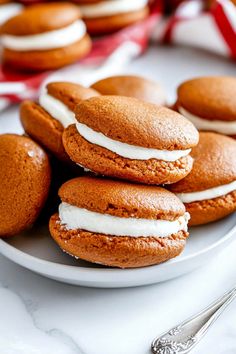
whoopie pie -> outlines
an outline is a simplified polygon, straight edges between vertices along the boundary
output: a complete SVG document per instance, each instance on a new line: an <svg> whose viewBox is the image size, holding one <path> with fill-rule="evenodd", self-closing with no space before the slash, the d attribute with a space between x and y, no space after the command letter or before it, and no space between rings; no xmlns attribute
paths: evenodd
<svg viewBox="0 0 236 354"><path fill-rule="evenodd" d="M236 78L232 77L200 77L185 82L180 85L178 89L178 96L176 106L177 110L194 124L198 130L205 131L212 131L231 136L236 137Z"/></svg>
<svg viewBox="0 0 236 354"><path fill-rule="evenodd" d="M112 180L87 177L78 177L63 184L59 191L59 195L62 201L59 207L59 212L51 217L50 224L50 232L53 238L62 250L73 256L95 263L122 268L139 267L161 263L179 255L184 248L188 236L187 227L189 217L182 202L172 193L161 187L144 185Z"/></svg>
<svg viewBox="0 0 236 354"><path fill-rule="evenodd" d="M64 149L62 142L62 133L67 126L76 122L75 115L75 111L76 105L84 99L99 95L99 93L92 89L84 87L80 85L69 82L54 82L47 84L45 92L42 92L39 98L39 103L31 101L25 101L21 104L20 113L21 122L26 133L43 146L59 159L63 161L68 161L70 160Z"/></svg>
<svg viewBox="0 0 236 354"><path fill-rule="evenodd" d="M80 7L83 19L85 22L89 33L95 35L99 35L108 33L116 31L124 28L146 18L149 12L148 4L148 0L137 0L133 1L121 0L98 0L94 1L86 0L78 0Z"/></svg>
<svg viewBox="0 0 236 354"><path fill-rule="evenodd" d="M196 147L192 149L191 155L194 160L193 168L189 175L177 183L170 186L170 190L175 193L185 205L191 217L189 224L196 225L205 224L223 218L236 210L236 141L229 137L220 134L209 132L201 132L199 143Z"/></svg>
<svg viewBox="0 0 236 354"><path fill-rule="evenodd" d="M63 142L66 152L74 162L91 171L98 174L113 177L149 184L168 184L176 182L186 176L191 170L193 161L190 155L191 148L198 144L198 133L194 125L181 115L167 108L144 102L134 98L117 96L98 96L81 102L76 109L76 123L66 128L63 133Z"/></svg>
<svg viewBox="0 0 236 354"><path fill-rule="evenodd" d="M19 14L11 18L3 24L1 29L3 50L3 60L5 64L19 70L36 71L55 69L59 68L74 62L83 57L88 53L91 47L91 41L86 32L86 26L82 20L79 8L74 4L66 2L48 3L32 5L26 8Z"/></svg>

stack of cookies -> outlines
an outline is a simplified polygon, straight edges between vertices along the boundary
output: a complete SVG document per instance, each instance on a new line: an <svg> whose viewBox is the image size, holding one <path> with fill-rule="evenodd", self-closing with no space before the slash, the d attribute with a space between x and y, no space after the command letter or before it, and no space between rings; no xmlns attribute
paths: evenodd
<svg viewBox="0 0 236 354"><path fill-rule="evenodd" d="M94 262L123 268L145 266L162 262L178 255L182 250L186 241L188 220L191 215L190 225L200 225L220 219L236 210L236 165L233 161L236 150L236 142L229 137L209 132L201 132L198 145L199 134L193 124L182 115L162 106L165 101L164 91L157 84L140 78L123 76L104 79L92 85L103 96L97 96L81 102L75 109L75 123L65 129L62 137L65 150L72 161L93 173L96 177L80 177L67 182L60 188L59 193L62 202L59 207L59 213L51 217L50 230L53 237L63 250L74 256ZM236 87L235 79L224 78L206 79L209 90L208 95L196 93L200 101L195 106L199 109L208 103L208 111L220 101L213 88L218 87L224 109L223 117L227 117L227 110L232 112L236 109L231 98ZM225 89L229 84L232 90ZM192 90L187 89L189 97ZM178 101L180 102L180 87Z"/></svg>
<svg viewBox="0 0 236 354"><path fill-rule="evenodd" d="M61 158L67 156L74 164L89 172L89 176L82 176L68 181L58 190L61 201L58 212L50 219L50 231L52 236L62 249L73 256L97 263L125 268L145 266L160 263L176 256L183 250L188 236L187 227L189 217L182 202L172 193L160 185L178 182L190 173L194 162L190 155L191 149L198 144L198 133L193 124L176 112L146 101L165 103L165 94L158 84L136 77L115 77L94 84L92 88L87 89L67 83L52 83L47 86L47 92L40 97L39 104L24 101L21 108L21 119L27 133L60 158L57 151L47 144L52 130L47 134L48 127L53 122L61 127L58 137L58 146L63 146L64 150ZM108 95L101 95L105 89L109 91L109 86L114 90ZM38 133L42 130L42 121L46 122L43 136ZM62 111L68 119L62 120Z"/></svg>
<svg viewBox="0 0 236 354"><path fill-rule="evenodd" d="M58 190L62 202L59 207L59 212L50 219L50 231L52 236L62 249L72 255L97 263L125 268L145 266L162 262L178 255L183 249L188 235L187 226L189 216L183 204L176 196L159 185L178 182L191 171L193 163L190 153L191 149L198 144L198 133L193 124L179 114L166 108L130 97L114 96L97 96L83 101L77 105L75 112L75 123L68 126L62 134L63 144L66 152L72 161L93 173L97 177L78 177L67 182Z"/></svg>
<svg viewBox="0 0 236 354"><path fill-rule="evenodd" d="M2 164L6 155L13 154L6 149L5 139L14 140L13 146L29 156L38 156L39 152L35 147L28 148L29 144L39 144L42 148L39 173L43 175L41 188L43 196L39 203L39 210L33 214L28 225L19 218L17 231L30 226L42 208L49 190L50 174L43 149L60 161L63 170L75 169L77 176L64 182L59 189L60 204L57 212L51 216L49 224L50 233L61 249L72 256L103 265L125 268L141 267L161 263L179 255L184 248L188 237L188 225L200 225L220 219L236 210L236 164L234 160L236 149L236 141L230 137L213 132L198 132L190 118L190 113L213 122L213 118L219 116L218 109L225 118L224 128L233 123L236 107L231 96L236 88L236 80L227 78L204 78L181 85L178 91L178 97L174 111L164 106L166 99L163 89L157 83L138 77L120 76L105 79L93 84L91 88L86 88L76 84L65 82L49 83L37 102L27 101L22 103L20 113L21 121L26 132L36 143L29 138L15 137L4 137L2 147ZM15 233L9 221L9 227L0 228L0 236L7 236ZM10 189L16 194L16 186L9 181L9 172L5 186L10 201ZM0 201L0 216L6 202ZM8 210L8 221L14 216L12 210ZM218 100L217 92L221 92L221 107ZM226 87L232 88L227 94ZM19 201L23 194L18 194ZM17 163L22 171L18 158Z"/></svg>
<svg viewBox="0 0 236 354"><path fill-rule="evenodd" d="M201 132L198 146L193 149L191 154L194 159L193 169L187 177L175 184L170 186L170 190L176 193L179 198L184 202L187 210L191 214L190 225L200 225L220 219L236 210L236 163L235 159L236 149L236 103L235 99L236 91L236 78L232 77L200 77L185 82L180 85L177 94L177 100L175 104L175 109L182 114L198 128Z"/></svg>

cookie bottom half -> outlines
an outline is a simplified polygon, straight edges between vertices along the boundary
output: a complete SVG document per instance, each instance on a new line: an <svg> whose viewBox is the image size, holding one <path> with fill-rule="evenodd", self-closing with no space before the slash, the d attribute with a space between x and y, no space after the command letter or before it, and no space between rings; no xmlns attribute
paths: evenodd
<svg viewBox="0 0 236 354"><path fill-rule="evenodd" d="M75 125L71 125L63 132L63 143L67 153L73 161L87 168L93 172L103 175L119 178L141 183L150 184L168 184L177 182L189 174L192 168L193 161L190 155L181 158L173 162L152 159L146 160L132 160L118 155L107 149L91 143L84 139L78 132Z"/></svg>
<svg viewBox="0 0 236 354"><path fill-rule="evenodd" d="M56 69L72 63L87 55L91 47L91 41L88 35L85 35L82 39L68 46L61 48L51 50L39 51L28 51L22 52L4 48L3 53L3 58L4 64L24 71L39 71Z"/></svg>
<svg viewBox="0 0 236 354"><path fill-rule="evenodd" d="M108 34L126 27L144 19L148 16L149 11L148 7L144 7L143 9L137 11L133 11L128 13L96 18L85 18L83 19L86 25L87 29L89 33L95 35Z"/></svg>
<svg viewBox="0 0 236 354"><path fill-rule="evenodd" d="M182 252L185 246L188 233L184 231L180 231L177 233L165 238L147 237L109 236L107 235L94 233L82 230L67 230L60 224L60 220L58 214L55 214L51 217L49 226L51 235L62 250L75 257L78 257L89 262L101 264L114 267L125 268L131 268L142 267L161 263L177 256Z"/></svg>
<svg viewBox="0 0 236 354"><path fill-rule="evenodd" d="M62 134L64 130L63 126L60 122L53 118L40 106L36 103L32 101L24 101L21 106L20 110L20 114L21 122L23 126L26 133L60 160L68 163L71 161L65 151L64 147L62 143Z"/></svg>
<svg viewBox="0 0 236 354"><path fill-rule="evenodd" d="M189 222L190 227L191 226L205 224L221 219L235 211L236 211L236 190L226 195L212 199L194 202L185 204L186 211L190 213L191 218Z"/></svg>

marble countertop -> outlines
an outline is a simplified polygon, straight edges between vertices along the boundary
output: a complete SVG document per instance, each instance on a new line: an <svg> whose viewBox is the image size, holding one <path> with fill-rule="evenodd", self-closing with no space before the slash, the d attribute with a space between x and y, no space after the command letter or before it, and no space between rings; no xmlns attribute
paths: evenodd
<svg viewBox="0 0 236 354"><path fill-rule="evenodd" d="M192 273L170 281L150 286L124 289L94 289L70 286L46 279L18 266L0 255L0 354L7 354L146 354L150 353L150 343L154 337L203 308L216 298L235 285L236 281L236 242L234 242L214 258L209 259L209 264ZM151 48L144 56L133 62L126 68L125 72L141 74L161 82L170 93L170 100L174 100L174 90L180 81L195 75L209 75L214 74L231 75L235 74L235 64L224 59L213 55L188 49L172 48ZM194 352L200 354L236 354L236 303L235 301L213 327ZM15 119L14 132L20 132L21 128L17 118L17 108L12 108L1 115L9 115L9 119ZM0 133L6 132L8 128L2 124L0 116Z"/></svg>

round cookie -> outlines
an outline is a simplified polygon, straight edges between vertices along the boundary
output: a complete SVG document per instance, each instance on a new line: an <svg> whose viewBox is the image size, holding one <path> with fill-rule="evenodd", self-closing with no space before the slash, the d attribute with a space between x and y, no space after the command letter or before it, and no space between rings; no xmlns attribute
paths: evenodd
<svg viewBox="0 0 236 354"><path fill-rule="evenodd" d="M74 62L83 57L88 53L91 47L91 41L86 32L86 27L84 23L81 19L81 15L78 6L68 3L61 3L56 3L38 4L27 7L24 11L5 22L1 28L3 51L3 60L6 65L22 70L32 70L39 71L59 68Z"/></svg>
<svg viewBox="0 0 236 354"><path fill-rule="evenodd" d="M0 165L2 166L0 169L1 193L0 206L0 237L7 237L18 233L29 227L34 223L43 207L48 195L51 178L51 171L49 161L46 154L39 145L38 145L28 137L11 134L0 135Z"/></svg>
<svg viewBox="0 0 236 354"><path fill-rule="evenodd" d="M114 77L109 77L101 80L95 83L91 87L99 92L103 95L116 95L121 96L134 97L141 100L153 103L160 105L166 105L166 96L164 91L161 86L157 83L147 79L141 77L135 76L112 76Z"/></svg>
<svg viewBox="0 0 236 354"><path fill-rule="evenodd" d="M74 113L76 105L82 100L99 95L99 93L90 88L86 88L78 84L67 82L54 82L48 84L46 87L47 91L42 93L39 98L39 104L32 101L25 101L21 104L20 113L21 122L26 133L43 146L54 155L62 161L70 161L64 149L62 142L62 135L64 128L76 121Z"/></svg>
<svg viewBox="0 0 236 354"><path fill-rule="evenodd" d="M144 19L148 16L149 11L148 4L148 0L137 0L133 1L121 0L100 0L96 1L79 1L82 17L87 27L89 33L94 35L98 35L110 33L119 30L135 23Z"/></svg>
<svg viewBox="0 0 236 354"><path fill-rule="evenodd" d="M198 132L191 123L179 114L166 108L127 97L115 96L101 96L91 98L80 103L76 109L77 123L66 128L63 134L63 143L67 153L73 161L94 172L103 175L149 184L166 184L173 183L183 178L192 170L192 159L189 154L192 147L198 143Z"/></svg>
<svg viewBox="0 0 236 354"><path fill-rule="evenodd" d="M160 263L179 255L184 248L188 235L187 228L188 216L182 203L174 194L160 187L131 184L124 182L87 177L79 177L65 183L59 190L59 195L62 201L59 207L59 213L52 216L50 222L50 233L54 239L63 250L71 255L94 263L123 268L141 267Z"/></svg>
<svg viewBox="0 0 236 354"><path fill-rule="evenodd" d="M215 133L207 132L201 132L198 146L193 148L191 154L194 160L193 168L189 175L177 183L170 186L169 189L179 197L185 205L187 210L190 214L191 218L189 224L196 225L205 224L222 218L236 210L236 162L235 158L236 152L236 142L232 138Z"/></svg>
<svg viewBox="0 0 236 354"><path fill-rule="evenodd" d="M178 87L178 96L176 106L179 112L191 121L199 130L206 131L214 131L223 134L235 137L236 135L236 103L235 99L236 91L236 78L232 77L200 77L185 82Z"/></svg>

